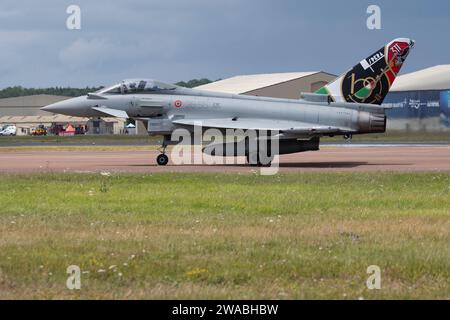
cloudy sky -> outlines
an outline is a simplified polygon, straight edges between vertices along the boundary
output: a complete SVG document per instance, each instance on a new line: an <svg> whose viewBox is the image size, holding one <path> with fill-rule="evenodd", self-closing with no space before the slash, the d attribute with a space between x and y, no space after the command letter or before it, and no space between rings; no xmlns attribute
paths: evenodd
<svg viewBox="0 0 450 320"><path fill-rule="evenodd" d="M125 1L91 0L2 0L0 6L0 88L15 85L39 87L56 86L93 86L110 84L125 78L154 78L169 82L205 77L215 79L241 74L324 70L338 75L395 37L410 37L416 40L416 47L410 56L402 72L408 72L433 65L450 63L450 0L407 1L349 0L344 1L256 0L129 0ZM382 30L368 30L366 26L367 8L371 4L380 5ZM76 3L81 9L81 30L66 29L67 7Z"/></svg>

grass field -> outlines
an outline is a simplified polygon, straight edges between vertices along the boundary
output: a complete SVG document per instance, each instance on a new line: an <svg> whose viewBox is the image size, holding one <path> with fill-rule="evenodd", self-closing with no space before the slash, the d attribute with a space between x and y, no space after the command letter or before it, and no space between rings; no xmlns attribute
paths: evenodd
<svg viewBox="0 0 450 320"><path fill-rule="evenodd" d="M0 175L0 298L55 298L60 299L101 298L250 298L290 299L317 298L347 299L424 298L450 299L450 173L363 173L329 173L323 174L297 174L270 176L227 174L179 174L127 175L61 174ZM70 291L66 287L66 269L70 264L82 267L81 290ZM381 267L381 290L366 289L367 268L370 264Z"/></svg>

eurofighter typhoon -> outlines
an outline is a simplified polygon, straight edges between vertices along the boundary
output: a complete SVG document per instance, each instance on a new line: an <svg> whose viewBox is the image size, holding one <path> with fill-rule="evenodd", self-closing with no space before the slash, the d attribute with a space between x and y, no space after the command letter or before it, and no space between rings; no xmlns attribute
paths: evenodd
<svg viewBox="0 0 450 320"><path fill-rule="evenodd" d="M386 122L385 109L381 105L410 51L414 45L414 41L406 38L398 38L388 43L332 82L313 93L303 93L300 100L239 95L185 88L149 79L139 79L125 80L120 83L83 96L66 100L43 107L42 110L73 116L86 117L117 117L143 120L150 135L160 135L164 137L161 151L156 160L159 165L166 165L169 160L165 149L171 142L171 136L174 131L181 128L194 132L200 125L203 132L207 129L253 131L257 133L255 140L262 139L258 132L277 132L278 146L277 154L284 154L318 150L320 137L340 135L348 138L355 134L381 133L386 131ZM249 163L256 165L267 164L261 162L260 151L245 144L242 152L234 152L233 156L246 156ZM220 155L216 148L208 146L202 151L212 155Z"/></svg>

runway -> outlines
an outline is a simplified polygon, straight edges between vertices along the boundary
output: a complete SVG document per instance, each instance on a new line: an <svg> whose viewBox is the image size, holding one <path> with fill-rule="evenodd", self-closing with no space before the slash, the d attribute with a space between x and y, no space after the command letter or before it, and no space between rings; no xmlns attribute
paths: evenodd
<svg viewBox="0 0 450 320"><path fill-rule="evenodd" d="M340 171L345 172L402 171L406 172L417 171L450 171L450 145L419 145L415 146L401 145L368 146L364 145L351 147L333 146L322 147L320 151L300 153L280 156L279 172L333 172ZM0 172L7 173L52 172L137 172L141 173L164 172L233 172L250 173L259 169L243 164L222 164L208 165L204 164L190 165L176 165L171 162L165 167L157 166L155 162L158 151L34 151L0 152Z"/></svg>

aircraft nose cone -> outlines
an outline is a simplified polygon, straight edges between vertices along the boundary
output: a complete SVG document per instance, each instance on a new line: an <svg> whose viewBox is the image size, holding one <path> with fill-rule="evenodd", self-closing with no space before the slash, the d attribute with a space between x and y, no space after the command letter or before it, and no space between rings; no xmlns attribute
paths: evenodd
<svg viewBox="0 0 450 320"><path fill-rule="evenodd" d="M86 106L86 97L78 97L61 101L42 107L41 110L54 113L67 115L72 116L81 116L85 112Z"/></svg>
<svg viewBox="0 0 450 320"><path fill-rule="evenodd" d="M59 101L58 103L54 103L41 108L39 109L41 110L54 113L58 113L60 112L62 108L62 105Z"/></svg>

